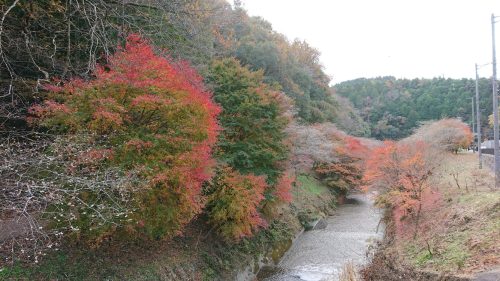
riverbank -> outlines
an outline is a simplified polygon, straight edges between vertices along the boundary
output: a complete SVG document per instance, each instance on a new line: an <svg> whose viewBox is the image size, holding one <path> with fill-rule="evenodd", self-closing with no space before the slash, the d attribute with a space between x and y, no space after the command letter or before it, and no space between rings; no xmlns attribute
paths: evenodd
<svg viewBox="0 0 500 281"><path fill-rule="evenodd" d="M433 177L433 194L425 201L419 230L416 237L408 230L414 225L408 222L395 221L390 214L386 217L389 219L387 235L384 243L370 265L365 271L365 280L399 280L403 278L407 280L474 280L483 272L493 271L500 267L500 198L500 192L494 189L494 179L490 170L486 168L481 170L477 168L477 155L469 153L455 155L449 154Z"/></svg>
<svg viewBox="0 0 500 281"><path fill-rule="evenodd" d="M131 241L127 243L117 243L110 241L99 249L89 250L84 245L67 245L51 252L36 265L28 266L20 264L4 267L0 271L0 280L178 280L182 281L201 280L235 280L240 273L251 267L245 280L251 280L259 270L258 261L270 264L277 262L289 247L294 236L310 223L333 213L336 203L335 195L312 176L300 175L292 191L293 202L273 207L277 217L269 226L250 239L243 239L240 243L232 244L223 243L215 234L211 228L204 223L202 218L193 221L186 229L182 235L166 241L150 241L146 243L139 241Z"/></svg>

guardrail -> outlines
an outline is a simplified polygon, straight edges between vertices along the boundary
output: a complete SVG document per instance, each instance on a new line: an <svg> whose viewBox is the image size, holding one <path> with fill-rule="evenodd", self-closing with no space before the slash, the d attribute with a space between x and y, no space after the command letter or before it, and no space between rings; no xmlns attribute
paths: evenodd
<svg viewBox="0 0 500 281"><path fill-rule="evenodd" d="M494 149L492 148L488 148L484 149L481 149L481 151L483 154L487 154L494 155Z"/></svg>

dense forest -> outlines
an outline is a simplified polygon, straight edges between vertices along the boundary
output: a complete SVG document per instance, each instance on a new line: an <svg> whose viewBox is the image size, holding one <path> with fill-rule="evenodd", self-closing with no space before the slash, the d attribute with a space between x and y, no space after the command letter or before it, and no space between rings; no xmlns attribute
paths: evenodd
<svg viewBox="0 0 500 281"><path fill-rule="evenodd" d="M443 78L423 79L397 79L393 77L381 77L370 79L362 78L337 84L333 87L336 94L348 99L360 113L362 120L368 124L370 129L367 135L379 139L398 139L403 138L411 134L415 128L419 126L422 121L437 120L448 117L459 118L471 125L472 105L471 97L475 96L475 79L447 79ZM482 77L479 82L481 117L481 126L488 137L490 133L487 117L492 113L491 103L491 80Z"/></svg>

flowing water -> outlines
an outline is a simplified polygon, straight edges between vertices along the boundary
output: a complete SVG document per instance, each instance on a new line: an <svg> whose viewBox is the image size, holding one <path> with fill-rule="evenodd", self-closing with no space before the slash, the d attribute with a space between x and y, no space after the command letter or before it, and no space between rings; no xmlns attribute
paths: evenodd
<svg viewBox="0 0 500 281"><path fill-rule="evenodd" d="M327 281L333 281L338 280L338 275L345 263L350 262L359 265L366 262L366 254L370 245L383 236L383 226L379 225L382 215L382 211L374 207L372 202L367 195L357 194L348 197L347 204L339 206L334 215L319 222L313 230L305 232L298 238L276 267L262 269L256 280L263 281Z"/></svg>

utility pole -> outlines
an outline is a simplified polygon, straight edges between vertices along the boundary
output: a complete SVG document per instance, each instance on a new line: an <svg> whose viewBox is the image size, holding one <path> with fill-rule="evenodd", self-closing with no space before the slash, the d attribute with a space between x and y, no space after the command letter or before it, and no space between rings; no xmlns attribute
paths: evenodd
<svg viewBox="0 0 500 281"><path fill-rule="evenodd" d="M472 129L473 137L475 132L476 132L475 127L475 123L474 118L475 120L474 111L475 113L474 104L474 97L471 97L471 109L472 107L471 115ZM475 153L475 151L473 148L473 153ZM477 138L477 133L476 136ZM477 126L476 127L477 129Z"/></svg>
<svg viewBox="0 0 500 281"><path fill-rule="evenodd" d="M498 188L500 187L500 165L499 144L499 135L498 112L498 104L497 87L497 83L496 75L497 77L496 68L496 60L495 37L495 18L494 14L491 15L492 33L492 57L493 71L492 82L493 108L494 130L494 152L495 182L495 187Z"/></svg>
<svg viewBox="0 0 500 281"><path fill-rule="evenodd" d="M480 115L479 100L479 84L478 86L479 81L478 70L478 66L476 62L475 67L475 71L476 77L475 86L476 106L476 125L477 141L478 155L479 165L479 169L482 169L482 160L481 141L482 141L481 134L481 124L480 119L481 113Z"/></svg>

